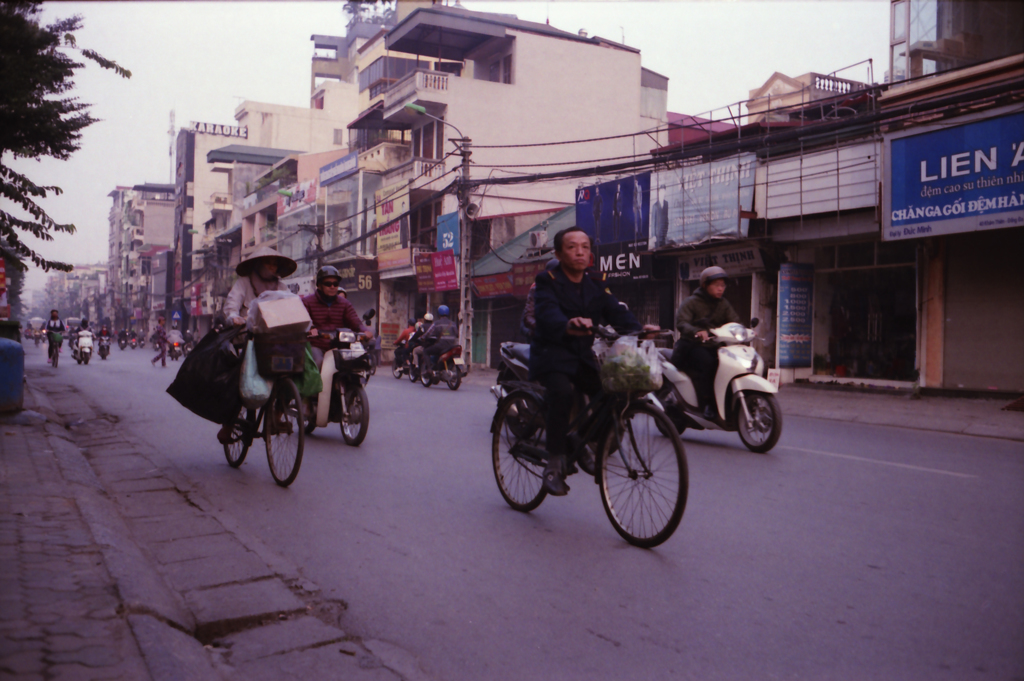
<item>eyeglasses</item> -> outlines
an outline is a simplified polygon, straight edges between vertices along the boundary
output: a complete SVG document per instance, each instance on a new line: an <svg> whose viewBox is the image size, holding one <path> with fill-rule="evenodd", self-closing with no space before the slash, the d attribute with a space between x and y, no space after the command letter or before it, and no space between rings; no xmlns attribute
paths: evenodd
<svg viewBox="0 0 1024 681"><path fill-rule="evenodd" d="M339 282L328 282L324 281L321 285L326 288L337 288L341 285L340 284Z"/></svg>

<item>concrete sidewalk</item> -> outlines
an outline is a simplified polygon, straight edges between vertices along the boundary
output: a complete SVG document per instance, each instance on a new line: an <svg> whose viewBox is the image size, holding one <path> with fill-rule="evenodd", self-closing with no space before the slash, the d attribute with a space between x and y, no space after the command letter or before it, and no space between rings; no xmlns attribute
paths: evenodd
<svg viewBox="0 0 1024 681"><path fill-rule="evenodd" d="M5 568L0 578L0 676L21 679L105 679L204 680L308 678L313 679L415 680L428 678L412 655L392 644L350 636L338 626L346 604L323 596L298 570L220 513L174 470L158 468L145 445L131 439L111 416L103 414L65 384L29 371L24 413L0 418L0 550Z"/></svg>
<svg viewBox="0 0 1024 681"><path fill-rule="evenodd" d="M1001 408L1011 400L998 398L925 397L912 400L909 393L903 391L875 392L813 384L786 384L777 395L784 416L800 416L878 425L1024 441L1024 412L1005 411ZM497 381L497 370L475 368L463 381L468 385L491 386Z"/></svg>

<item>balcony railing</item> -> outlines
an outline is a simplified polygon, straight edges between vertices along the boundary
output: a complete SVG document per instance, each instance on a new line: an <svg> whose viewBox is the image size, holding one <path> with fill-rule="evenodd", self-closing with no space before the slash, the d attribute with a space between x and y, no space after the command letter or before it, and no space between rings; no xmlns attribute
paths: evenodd
<svg viewBox="0 0 1024 681"><path fill-rule="evenodd" d="M406 76L394 84L386 93L384 99L384 106L385 112L397 104L403 102L415 93L421 91L425 91L437 93L447 92L449 88L448 80L450 75L446 73L420 69Z"/></svg>
<svg viewBox="0 0 1024 681"><path fill-rule="evenodd" d="M214 210L232 210L232 197L230 193L217 192L211 195Z"/></svg>
<svg viewBox="0 0 1024 681"><path fill-rule="evenodd" d="M402 181L417 180L417 187L427 184L430 180L439 177L445 173L445 165L443 161L431 159L415 158L387 170L384 174L385 181L390 184Z"/></svg>

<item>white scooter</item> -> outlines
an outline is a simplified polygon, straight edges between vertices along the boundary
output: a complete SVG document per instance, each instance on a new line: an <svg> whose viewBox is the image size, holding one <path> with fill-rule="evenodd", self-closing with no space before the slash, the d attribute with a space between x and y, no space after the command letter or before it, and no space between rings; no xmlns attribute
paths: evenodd
<svg viewBox="0 0 1024 681"><path fill-rule="evenodd" d="M78 364L87 364L93 353L93 333L87 329L83 329L78 334L78 339L72 348L72 357L76 360Z"/></svg>
<svg viewBox="0 0 1024 681"><path fill-rule="evenodd" d="M717 417L712 420L707 419L699 408L697 394L692 380L671 363L672 349L660 349L664 382L656 396L681 435L686 428L738 432L744 445L753 452L764 453L772 449L778 441L782 430L782 413L775 395L778 389L764 378L766 364L756 351L750 346L758 320L754 318L749 329L738 323L731 323L709 331L710 338L705 345L717 349L719 362L714 381L714 394Z"/></svg>

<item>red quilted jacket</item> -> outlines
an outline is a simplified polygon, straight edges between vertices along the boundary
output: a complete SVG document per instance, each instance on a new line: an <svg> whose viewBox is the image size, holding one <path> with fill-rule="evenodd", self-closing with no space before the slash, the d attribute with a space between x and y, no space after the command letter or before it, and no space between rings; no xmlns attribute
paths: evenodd
<svg viewBox="0 0 1024 681"><path fill-rule="evenodd" d="M362 323L352 304L345 298L339 295L333 302L329 303L321 293L318 291L301 298L312 320L313 326L318 332L328 332L343 328L347 328L357 332L370 331ZM310 341L313 346L325 350L329 349L330 339L315 338Z"/></svg>

